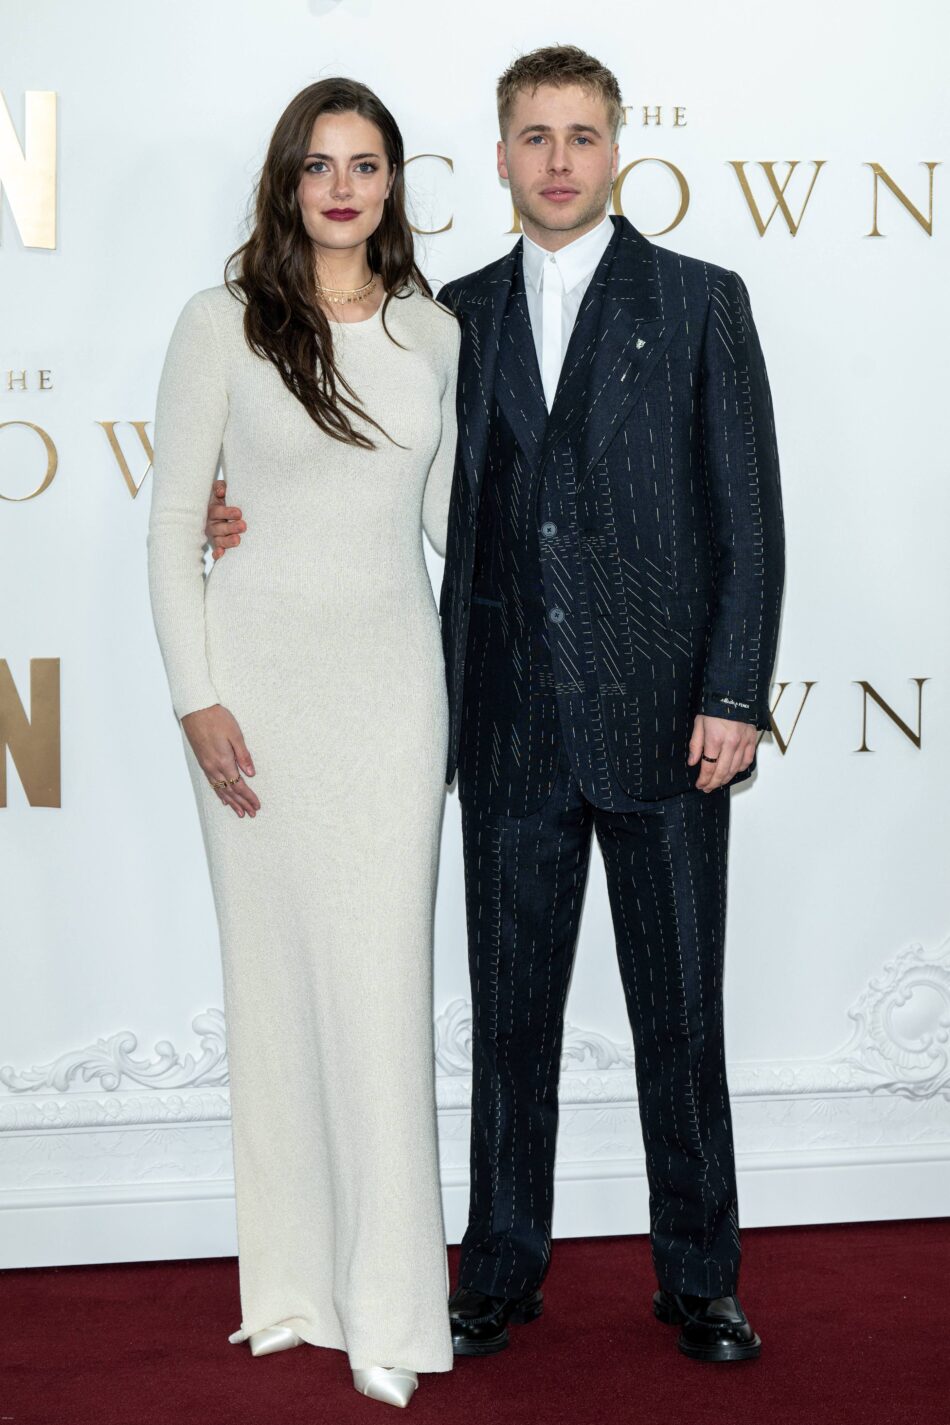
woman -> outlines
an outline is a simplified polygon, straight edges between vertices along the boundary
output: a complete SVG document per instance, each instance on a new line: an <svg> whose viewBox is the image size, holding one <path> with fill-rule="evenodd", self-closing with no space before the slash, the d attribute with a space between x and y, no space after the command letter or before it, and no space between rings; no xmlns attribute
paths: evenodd
<svg viewBox="0 0 950 1425"><path fill-rule="evenodd" d="M252 236L227 264L231 279L187 302L171 339L157 402L153 496L148 541L152 610L199 809L220 930L229 1046L242 1325L231 1341L248 1340L254 1355L305 1343L347 1350L357 1390L405 1406L421 1372L451 1369L446 1262L437 1163L431 1016L431 926L444 787L447 717L438 617L425 566L420 524L443 553L454 446L458 326L434 301L417 266L405 211L402 138L388 109L362 84L330 78L301 91L277 123L261 176ZM232 494L250 518L240 555L203 571L204 517L219 456Z"/></svg>

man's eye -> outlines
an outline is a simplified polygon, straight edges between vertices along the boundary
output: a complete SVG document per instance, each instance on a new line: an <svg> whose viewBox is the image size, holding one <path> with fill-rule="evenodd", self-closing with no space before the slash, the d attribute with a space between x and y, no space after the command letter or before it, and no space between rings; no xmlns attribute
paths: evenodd
<svg viewBox="0 0 950 1425"><path fill-rule="evenodd" d="M577 138L577 142L585 145L589 145L591 141L589 137L580 134Z"/></svg>
<svg viewBox="0 0 950 1425"><path fill-rule="evenodd" d="M530 136L528 143L531 145L536 146L543 142L544 136L539 134Z"/></svg>

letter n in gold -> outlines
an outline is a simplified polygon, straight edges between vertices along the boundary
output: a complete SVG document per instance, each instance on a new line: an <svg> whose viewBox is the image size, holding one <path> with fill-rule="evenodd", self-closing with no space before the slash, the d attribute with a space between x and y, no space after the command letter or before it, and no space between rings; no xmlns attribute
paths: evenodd
<svg viewBox="0 0 950 1425"><path fill-rule="evenodd" d="M4 189L24 247L54 249L56 245L56 93L49 91L27 91L25 97L25 145L21 148L6 102L0 94L0 189Z"/></svg>
<svg viewBox="0 0 950 1425"><path fill-rule="evenodd" d="M30 660L30 714L28 718L6 660L0 660L0 807L6 807L6 754L8 750L18 773L29 804L38 807L59 807L61 803L60 662L59 658L39 658Z"/></svg>
<svg viewBox="0 0 950 1425"><path fill-rule="evenodd" d="M869 697L883 710L890 719L913 744L916 748L921 749L922 729L922 686L930 678L914 678L910 680L917 684L918 694L917 729L916 733L883 699L871 684L864 680L855 680L863 691L863 713L862 742L857 751L868 752L873 750L867 744L867 714Z"/></svg>

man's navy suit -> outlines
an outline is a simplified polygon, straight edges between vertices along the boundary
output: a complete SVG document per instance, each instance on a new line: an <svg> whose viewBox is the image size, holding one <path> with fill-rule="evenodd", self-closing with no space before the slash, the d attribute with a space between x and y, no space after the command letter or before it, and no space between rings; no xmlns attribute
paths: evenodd
<svg viewBox="0 0 950 1425"><path fill-rule="evenodd" d="M502 260L442 288L438 299L457 314L462 330L458 394L459 445L451 502L441 613L450 707L449 782L457 772L462 806L473 1018L472 1200L459 1283L494 1296L518 1298L539 1285L549 1261L558 1075L565 1001L594 832L603 852L621 974L634 1041L651 1210L651 1239L660 1286L712 1298L735 1290L739 1258L733 1144L723 1044L722 983L729 788L699 793L686 755L697 713L769 726L768 692L777 639L784 568L778 457L767 376L744 285L735 273L658 248L616 216L613 234L582 300L549 415L525 298L521 242Z"/></svg>

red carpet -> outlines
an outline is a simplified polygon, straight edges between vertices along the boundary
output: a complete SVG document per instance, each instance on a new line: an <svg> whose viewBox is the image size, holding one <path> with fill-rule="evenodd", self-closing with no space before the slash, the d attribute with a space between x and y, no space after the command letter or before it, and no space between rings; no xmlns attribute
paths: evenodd
<svg viewBox="0 0 950 1425"><path fill-rule="evenodd" d="M558 1242L546 1286L546 1316L513 1332L512 1347L491 1359L463 1359L449 1376L427 1376L405 1415L354 1394L343 1354L306 1347L254 1360L245 1346L230 1346L226 1336L239 1325L236 1262L224 1260L10 1271L0 1274L0 1422L4 1425L304 1425L413 1420L416 1425L526 1422L530 1425L715 1425L946 1425L950 1411L950 1220L745 1231L741 1300L765 1343L760 1361L719 1367L690 1362L675 1350L675 1330L655 1322L649 1308L653 1279L645 1237Z"/></svg>

